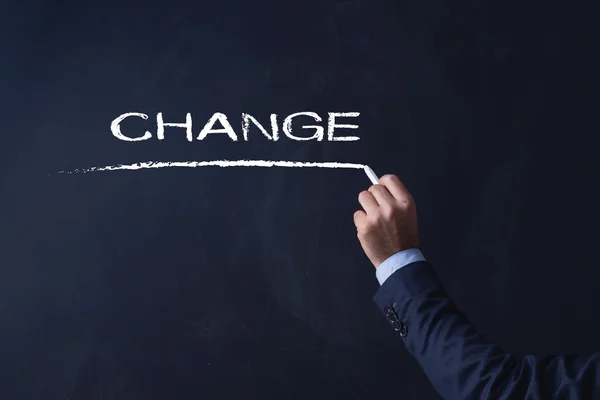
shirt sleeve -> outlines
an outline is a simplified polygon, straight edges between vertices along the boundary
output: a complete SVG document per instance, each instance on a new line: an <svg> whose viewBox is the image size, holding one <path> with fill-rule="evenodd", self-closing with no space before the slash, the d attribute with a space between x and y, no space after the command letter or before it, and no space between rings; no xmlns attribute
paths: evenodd
<svg viewBox="0 0 600 400"><path fill-rule="evenodd" d="M386 279L399 269L414 262L422 261L426 261L420 250L416 248L409 249L406 249L396 253L388 258L376 268L376 276L381 286L386 280Z"/></svg>

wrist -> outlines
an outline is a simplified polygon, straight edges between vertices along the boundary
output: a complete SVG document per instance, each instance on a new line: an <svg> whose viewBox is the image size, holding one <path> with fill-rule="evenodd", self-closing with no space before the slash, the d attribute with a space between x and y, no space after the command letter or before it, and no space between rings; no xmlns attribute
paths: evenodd
<svg viewBox="0 0 600 400"><path fill-rule="evenodd" d="M382 284L397 270L415 262L422 261L426 261L419 248L410 248L397 252L386 259L376 268L376 276L380 284Z"/></svg>

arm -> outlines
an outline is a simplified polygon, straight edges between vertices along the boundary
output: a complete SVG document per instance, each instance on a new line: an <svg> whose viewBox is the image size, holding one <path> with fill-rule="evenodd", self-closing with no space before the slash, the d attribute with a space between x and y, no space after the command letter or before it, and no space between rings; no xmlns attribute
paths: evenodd
<svg viewBox="0 0 600 400"><path fill-rule="evenodd" d="M600 353L584 356L567 355L555 357L537 358L533 356L518 357L505 352L477 332L470 322L456 307L445 291L442 284L431 266L420 254L416 207L413 198L401 181L393 175L384 175L377 184L360 193L359 200L364 209L356 212L354 218L358 238L365 253L377 270L377 278L381 284L374 300L405 344L409 352L421 366L438 392L446 399L517 399L585 399L600 398Z"/></svg>
<svg viewBox="0 0 600 400"><path fill-rule="evenodd" d="M393 273L383 284L373 299L400 336L409 352L419 363L437 391L446 399L593 399L600 395L600 353L584 356L563 356L540 358L532 356L518 357L505 352L485 339L456 307L444 290L440 281L430 264L425 261L418 261L405 266Z"/></svg>

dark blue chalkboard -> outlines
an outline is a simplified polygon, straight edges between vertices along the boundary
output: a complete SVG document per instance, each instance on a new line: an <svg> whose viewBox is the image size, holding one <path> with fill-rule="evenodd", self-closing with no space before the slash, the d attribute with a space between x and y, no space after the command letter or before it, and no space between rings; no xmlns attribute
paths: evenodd
<svg viewBox="0 0 600 400"><path fill-rule="evenodd" d="M598 170L598 25L594 2L564 3L433 1L221 1L211 2L138 2L28 1L2 5L0 13L0 83L2 126L0 141L0 398L43 400L140 399L435 399L439 397L370 299L378 287L373 268L360 249L352 219L359 192L371 185L362 170L305 168L177 168L61 174L57 171L137 162L256 159L369 164L378 174L396 173L414 193L418 206L424 254L433 264L456 303L491 340L518 354L597 351L600 327L596 322L600 303L597 259L599 211ZM227 114L237 124L241 113L249 113L267 124L271 112L283 116L298 112L360 111L356 133L359 142L268 140L255 131L251 140L234 142L222 134L188 142L182 128L166 128L164 140L125 142L111 135L110 121L127 111L148 114L149 120L129 120L122 126L130 132L156 129L154 118L159 111L171 122L184 122L186 112L194 115L194 135L215 111Z"/></svg>

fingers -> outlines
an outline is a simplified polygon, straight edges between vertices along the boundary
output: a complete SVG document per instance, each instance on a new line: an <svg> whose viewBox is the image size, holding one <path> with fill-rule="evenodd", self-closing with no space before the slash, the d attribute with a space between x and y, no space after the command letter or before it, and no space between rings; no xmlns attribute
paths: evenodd
<svg viewBox="0 0 600 400"><path fill-rule="evenodd" d="M379 184L385 186L385 187L393 197L396 201L407 202L411 197L410 193L404 185L397 176L391 174L387 174L380 178Z"/></svg>
<svg viewBox="0 0 600 400"><path fill-rule="evenodd" d="M364 221L367 217L366 213L364 211L360 210L359 210L354 213L354 223L357 228L358 229L364 222Z"/></svg>
<svg viewBox="0 0 600 400"><path fill-rule="evenodd" d="M397 209L399 202L404 206L399 209L403 209L413 203L411 194L397 176L388 174L379 179L379 184L372 185L367 191L361 191L357 199L365 211L357 211L354 215L354 221L357 228L366 220L367 215L377 215L379 214L390 217Z"/></svg>
<svg viewBox="0 0 600 400"><path fill-rule="evenodd" d="M362 191L359 193L358 200L359 202L368 215L368 213L375 213L379 205L377 201L371 192L367 191Z"/></svg>
<svg viewBox="0 0 600 400"><path fill-rule="evenodd" d="M378 184L372 186L368 189L370 193L371 192L380 206L392 206L397 202L385 186Z"/></svg>

